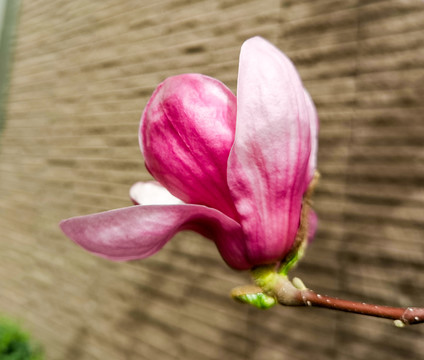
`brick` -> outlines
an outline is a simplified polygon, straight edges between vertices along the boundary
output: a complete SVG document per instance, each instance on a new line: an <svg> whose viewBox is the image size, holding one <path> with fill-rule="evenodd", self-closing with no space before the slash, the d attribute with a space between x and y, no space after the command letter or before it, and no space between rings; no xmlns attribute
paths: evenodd
<svg viewBox="0 0 424 360"><path fill-rule="evenodd" d="M275 308L265 313L236 304L227 296L232 287L251 281L247 274L230 271L219 257L214 244L188 232L181 233L153 258L144 261L114 264L86 253L62 235L57 225L62 218L131 205L127 191L135 181L152 179L144 167L138 144L138 123L142 110L156 86L166 77L185 72L199 72L218 78L236 91L239 46L248 36L261 35L272 41L292 59L317 106L320 119L319 167L322 177L313 201L321 220L316 239L295 272L310 287L332 295L396 305L420 305L424 283L417 275L423 271L422 247L423 227L422 155L423 5L418 1L375 0L193 1L62 1L23 1L7 108L7 121L1 135L0 162L0 245L1 310L23 319L26 325L44 345L50 359L268 359L352 359L421 358L423 328L410 327L400 332L385 321L315 309Z"/></svg>

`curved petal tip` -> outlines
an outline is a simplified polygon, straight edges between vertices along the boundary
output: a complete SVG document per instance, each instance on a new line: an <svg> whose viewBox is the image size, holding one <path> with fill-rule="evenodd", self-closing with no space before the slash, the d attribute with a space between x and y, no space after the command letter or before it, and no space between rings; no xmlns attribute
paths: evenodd
<svg viewBox="0 0 424 360"><path fill-rule="evenodd" d="M244 270L252 267L246 255L241 228L237 222L217 210L200 205L184 204L182 205L162 205L134 206L83 216L76 217L65 220L60 223L61 230L73 241L94 254L115 261L123 261L146 258L156 253L178 232L182 230L190 230L195 231L207 237L215 242L223 258L229 266L235 269Z"/></svg>

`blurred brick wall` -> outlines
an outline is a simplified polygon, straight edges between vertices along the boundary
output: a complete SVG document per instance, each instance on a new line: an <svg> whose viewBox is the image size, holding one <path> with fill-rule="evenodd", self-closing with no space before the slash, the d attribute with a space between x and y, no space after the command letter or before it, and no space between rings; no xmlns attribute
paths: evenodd
<svg viewBox="0 0 424 360"><path fill-rule="evenodd" d="M418 0L396 1L335 0L173 1L69 1L23 0L16 47L6 123L0 138L0 311L20 317L44 344L50 359L251 359L420 359L424 356L423 325L398 330L387 321L314 309L277 308L264 312L233 303L227 296L232 287L249 281L247 274L230 271L218 256L213 244L189 233L181 234L156 256L144 261L116 264L94 257L74 245L59 232L57 224L62 218L131 205L127 193L132 182L149 179L138 148L137 131L140 114L155 86L167 76L185 72L198 72L219 78L235 91L240 43L252 35L261 35L278 45L296 64L318 108L321 121L319 162L322 178L315 202L321 221L317 238L296 273L311 287L332 295L401 306L424 305L424 151L423 144L424 34L424 3Z"/></svg>

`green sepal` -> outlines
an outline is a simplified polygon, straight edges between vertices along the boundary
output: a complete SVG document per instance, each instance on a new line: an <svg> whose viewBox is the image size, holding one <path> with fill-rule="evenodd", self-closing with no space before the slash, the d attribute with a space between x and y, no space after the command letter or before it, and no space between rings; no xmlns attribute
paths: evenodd
<svg viewBox="0 0 424 360"><path fill-rule="evenodd" d="M276 304L276 300L272 297L260 292L260 293L241 294L233 297L235 298L233 299L239 300L238 301L252 305L260 309L268 309L272 307Z"/></svg>
<svg viewBox="0 0 424 360"><path fill-rule="evenodd" d="M279 274L283 276L288 276L289 271L296 265L298 261L302 258L304 254L304 250L305 246L301 245L297 250L290 254L289 254L285 260L280 266L278 273Z"/></svg>

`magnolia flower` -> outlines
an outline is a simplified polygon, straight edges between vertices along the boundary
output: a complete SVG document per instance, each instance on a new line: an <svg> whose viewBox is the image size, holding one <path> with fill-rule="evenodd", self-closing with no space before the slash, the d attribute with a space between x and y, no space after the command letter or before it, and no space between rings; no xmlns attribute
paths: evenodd
<svg viewBox="0 0 424 360"><path fill-rule="evenodd" d="M231 268L243 270L259 265L274 263L284 259L293 247L300 224L303 198L315 172L316 162L318 118L312 101L304 89L298 74L290 60L275 47L258 36L245 41L241 49L237 89L237 97L223 84L217 80L200 74L185 74L168 78L156 88L141 117L139 140L146 166L157 182L137 183L131 188L130 195L136 206L65 220L60 225L65 234L88 251L106 258L119 261L145 258L157 252L179 231L192 230L214 241L222 257ZM311 222L316 225L316 216L312 212Z"/></svg>

